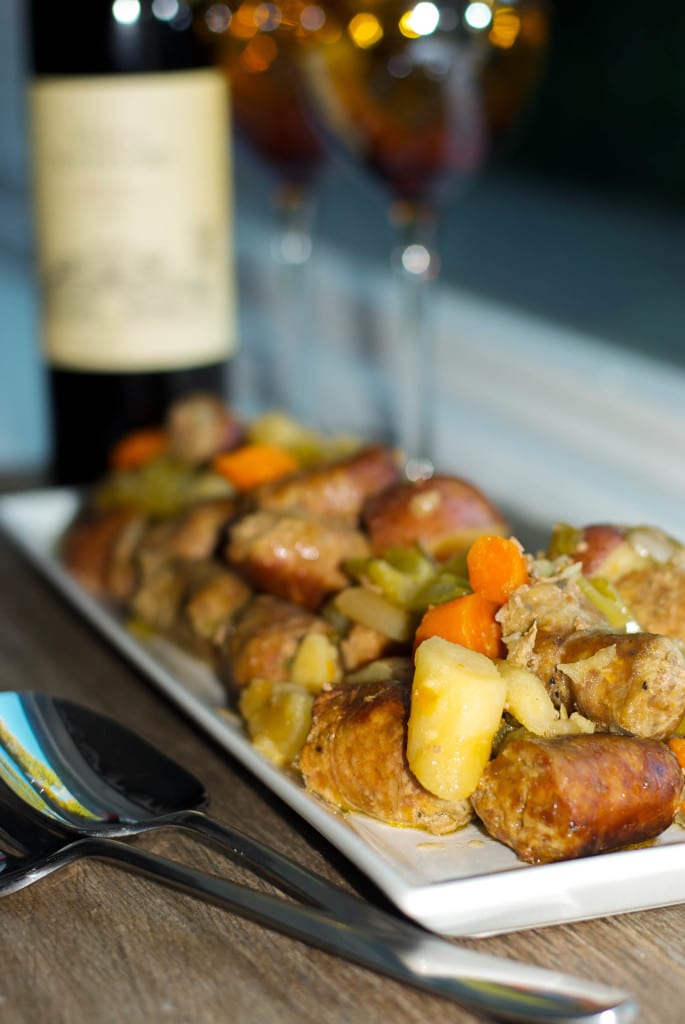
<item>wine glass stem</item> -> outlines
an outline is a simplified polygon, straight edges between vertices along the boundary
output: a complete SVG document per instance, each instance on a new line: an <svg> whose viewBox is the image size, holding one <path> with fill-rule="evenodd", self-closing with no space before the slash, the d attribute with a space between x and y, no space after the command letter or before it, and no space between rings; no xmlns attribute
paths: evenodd
<svg viewBox="0 0 685 1024"><path fill-rule="evenodd" d="M276 296L275 311L276 321L273 325L274 344L271 354L271 375L274 386L273 390L281 407L291 415L305 423L311 423L316 417L314 402L315 388L311 386L316 375L311 364L316 352L315 340L312 336L310 304L308 300L310 261L312 246L312 227L315 210L315 198L311 190L284 185L278 192L275 199L277 226L272 245Z"/></svg>
<svg viewBox="0 0 685 1024"><path fill-rule="evenodd" d="M438 258L432 220L414 215L403 227L403 236L399 246L393 251L392 264L398 279L400 291L399 352L395 362L394 373L397 384L395 391L395 430L398 443L406 458L406 474L413 479L431 475L433 469L436 395L433 309L432 304L432 283L438 271Z"/></svg>

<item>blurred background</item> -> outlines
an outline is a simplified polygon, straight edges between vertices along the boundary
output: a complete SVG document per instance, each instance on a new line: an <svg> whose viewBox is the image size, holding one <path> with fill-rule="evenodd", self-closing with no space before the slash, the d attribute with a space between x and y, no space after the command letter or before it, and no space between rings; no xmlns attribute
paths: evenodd
<svg viewBox="0 0 685 1024"><path fill-rule="evenodd" d="M555 358L554 345L583 353L583 367L592 365L594 350L604 370L585 385L611 394L613 365L619 382L623 366L653 369L654 404L680 406L685 372L685 303L682 280L685 252L685 64L680 53L685 30L685 7L671 0L656 6L633 0L611 5L552 0L550 48L537 96L516 133L458 200L445 206L442 224L442 291L447 307L464 310L460 329L472 324L474 351L492 342L494 350L520 353L527 337L533 341L526 359ZM21 0L0 0L0 443L0 472L39 468L48 456L45 404L38 343L24 99L26 73ZM391 232L377 183L345 166L329 162L318 178L313 267L316 323L325 347L344 349L360 408L374 406L378 419L360 425L374 430L382 416L382 381L373 385L374 348L385 344L382 320ZM274 210L263 198L274 185L269 170L239 138L235 150L236 240L239 268L242 353L236 389L247 410L258 388L260 331L266 310L255 273L273 231ZM443 344L452 330L442 311ZM488 322L480 338L477 324Z"/></svg>

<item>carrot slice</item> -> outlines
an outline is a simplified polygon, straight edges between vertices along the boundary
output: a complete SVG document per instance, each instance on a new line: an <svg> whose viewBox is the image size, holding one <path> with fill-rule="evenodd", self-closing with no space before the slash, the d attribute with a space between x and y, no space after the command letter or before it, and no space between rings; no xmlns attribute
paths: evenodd
<svg viewBox="0 0 685 1024"><path fill-rule="evenodd" d="M263 443L250 443L242 446L232 451L220 454L212 461L213 469L241 491L248 491L260 485L291 474L299 468L299 463L293 455L284 449L277 446Z"/></svg>
<svg viewBox="0 0 685 1024"><path fill-rule="evenodd" d="M148 464L165 453L168 446L168 439L165 431L160 428L149 428L130 432L115 444L110 453L110 464L114 469L123 471L136 469Z"/></svg>
<svg viewBox="0 0 685 1024"><path fill-rule="evenodd" d="M430 637L437 636L483 654L491 658L503 657L503 648L501 628L495 617L500 605L489 600L479 593L471 593L429 608L425 613L416 632L414 648Z"/></svg>
<svg viewBox="0 0 685 1024"><path fill-rule="evenodd" d="M515 589L529 582L529 576L527 564L522 548L516 540L496 535L483 535L474 541L467 553L467 569L472 589L488 600L500 605L504 604Z"/></svg>

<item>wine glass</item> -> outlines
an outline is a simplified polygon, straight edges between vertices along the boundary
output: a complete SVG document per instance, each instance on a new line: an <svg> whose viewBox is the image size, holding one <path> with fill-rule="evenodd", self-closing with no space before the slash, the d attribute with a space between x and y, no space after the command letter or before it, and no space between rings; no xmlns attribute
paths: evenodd
<svg viewBox="0 0 685 1024"><path fill-rule="evenodd" d="M484 163L494 143L510 130L535 82L545 50L547 23L543 0L335 0L317 0L325 17L325 29L300 56L308 99L322 136L332 150L362 167L383 184L390 195L389 214L400 235L391 262L398 275L404 303L399 320L401 350L393 352L391 374L395 390L395 439L406 455L406 474L416 479L432 474L434 383L428 283L438 277L440 261L437 235L444 202L464 189Z"/></svg>
<svg viewBox="0 0 685 1024"><path fill-rule="evenodd" d="M274 303L267 302L270 313L268 351L262 354L261 369L266 378L262 387L263 397L283 406L300 419L307 420L314 416L305 367L307 328L308 269L312 250L312 232L316 201L316 185L326 154L303 106L299 84L300 70L293 53L317 29L318 15L304 0L231 0L227 2L203 2L196 6L196 16L202 36L211 48L216 62L226 73L230 86L233 121L238 135L272 175L273 184L268 203L277 223L271 245Z"/></svg>

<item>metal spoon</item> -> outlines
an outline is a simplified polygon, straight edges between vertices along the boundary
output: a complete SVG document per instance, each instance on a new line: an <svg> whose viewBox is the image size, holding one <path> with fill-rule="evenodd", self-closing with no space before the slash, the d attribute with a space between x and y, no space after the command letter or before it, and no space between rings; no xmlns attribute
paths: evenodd
<svg viewBox="0 0 685 1024"><path fill-rule="evenodd" d="M37 694L4 694L0 696L0 843L7 853L0 865L0 893L12 892L84 856L103 859L144 874L170 886L228 909L293 937L505 1021L593 1024L626 1024L636 1018L637 1006L621 991L546 970L461 949L352 896L250 839L249 864L284 888L296 889L317 900L325 910L301 906L197 871L114 840L97 837L69 839L74 829L58 811L81 820L89 810L78 798L92 792L100 770L122 800L121 808L159 806L160 794L149 795L155 770L176 771L184 788L191 780L197 798L204 792L196 780L143 741L114 722L78 706ZM65 741L59 727L72 737L89 770L83 783L77 785L81 763L58 755ZM122 769L115 775L117 760L108 745L100 761L98 729L125 743L118 751ZM214 823L207 835L238 836L239 844L228 851L242 857L240 843L246 838ZM136 783L135 800L130 801L127 786ZM166 825L175 823L162 816L149 819Z"/></svg>

